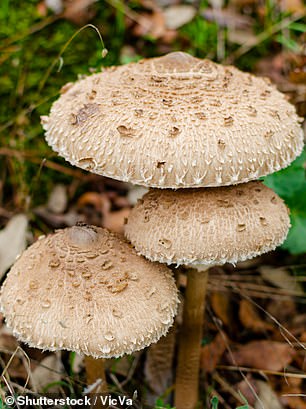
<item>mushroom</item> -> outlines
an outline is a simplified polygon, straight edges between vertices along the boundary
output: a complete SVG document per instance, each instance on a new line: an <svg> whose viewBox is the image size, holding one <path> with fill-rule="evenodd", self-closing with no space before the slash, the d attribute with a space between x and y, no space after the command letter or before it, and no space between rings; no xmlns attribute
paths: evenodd
<svg viewBox="0 0 306 409"><path fill-rule="evenodd" d="M177 289L170 270L163 265L151 263L138 255L127 242L104 229L86 225L79 225L61 230L37 241L28 248L15 263L8 275L1 290L1 308L7 323L18 339L33 347L50 350L69 350L89 356L86 365L89 373L95 370L96 365L90 357L97 358L119 357L144 348L165 335L172 324L177 310L178 300Z"/></svg>
<svg viewBox="0 0 306 409"><path fill-rule="evenodd" d="M98 174L144 186L175 189L180 188L224 186L250 181L288 166L303 150L303 134L295 109L276 88L265 78L259 78L230 66L223 66L208 60L199 59L182 52L174 52L158 58L147 59L117 67L106 68L100 73L89 76L63 88L62 95L53 105L49 116L42 117L42 123L46 133L46 138L51 147L72 164Z"/></svg>
<svg viewBox="0 0 306 409"><path fill-rule="evenodd" d="M284 241L290 226L288 210L282 200L270 189L258 181L229 187L192 189L181 189L176 191L152 189L140 199L130 214L125 229L125 235L138 252L150 260L168 264L184 265L189 267L179 351L176 385L175 408L180 409L192 409L196 406L198 398L198 380L201 337L205 298L207 287L208 269L213 266L223 265L227 262L234 264L251 258L274 249Z"/></svg>
<svg viewBox="0 0 306 409"><path fill-rule="evenodd" d="M41 117L49 145L72 164L95 173L136 184L163 189L218 187L248 182L288 166L303 150L303 133L295 109L268 79L256 77L230 66L223 66L210 61L196 58L182 52L174 52L158 58L148 59L118 67L111 67L64 87L61 96L53 105L49 116ZM251 242L251 252L241 244L240 252L233 253L231 259L220 245L216 247L222 260L211 250L203 260L202 254L184 252L188 247L175 259L175 247L184 240L173 233L172 238L160 237L159 250L165 262L185 263L190 259L189 265L197 261L204 263L202 268L227 261L234 262L271 249L281 242L281 238L274 236L270 225L265 226L267 215L261 215L262 228L271 235L265 242L267 246L262 246L260 240ZM188 305L193 287L198 299L202 296L201 307L195 308L197 317L203 305L208 272L199 274L196 269L190 269L186 293L187 298L185 320L188 316ZM182 381L182 365L179 364L177 395L182 397L181 403L176 397L177 408L188 409L196 397L197 381L192 381L190 393L186 394ZM242 237L249 215L256 208L247 209L249 202L238 201L243 212L233 206L244 221L224 226L238 237ZM160 231L171 232L173 227L171 216L168 212ZM188 229L184 230L185 240L197 237L199 247L203 236L194 236L195 230L188 225ZM135 237L139 234L143 241L148 231L136 231L140 222L135 222ZM144 230L149 226L145 219L152 220L153 209L144 216ZM282 222L284 239L289 224L287 215ZM197 208L198 194L203 195L198 189L186 194L192 194ZM158 252L144 250L144 255L158 259ZM182 215L189 219L191 215L177 203ZM130 229L133 212L127 227L128 237L133 241ZM182 198L182 192L167 193L174 198ZM205 225L207 204L203 204L202 215ZM201 317L195 331L198 336ZM217 200L210 211L216 211ZM231 193L240 189L228 188ZM211 227L209 238L215 233ZM232 248L235 241L227 244ZM241 187L241 192L249 188ZM215 243L220 237L215 236Z"/></svg>

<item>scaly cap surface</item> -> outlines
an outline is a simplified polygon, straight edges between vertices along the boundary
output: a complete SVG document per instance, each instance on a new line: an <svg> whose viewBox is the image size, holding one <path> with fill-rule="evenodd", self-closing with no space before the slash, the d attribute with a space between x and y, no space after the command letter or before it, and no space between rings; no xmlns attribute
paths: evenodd
<svg viewBox="0 0 306 409"><path fill-rule="evenodd" d="M147 59L121 66L108 68L102 72L85 78L73 84L68 84L63 88L61 97L53 104L49 117L42 117L42 123L46 132L46 138L51 147L72 164L98 174L144 186L164 188L186 188L230 185L253 180L288 166L302 151L303 135L295 109L269 81L240 71L232 66L223 66L210 61L196 58L181 52L174 52L159 58Z"/></svg>
<svg viewBox="0 0 306 409"><path fill-rule="evenodd" d="M138 252L150 260L170 264L202 264L207 266L222 265L227 262L234 263L251 258L274 249L285 240L290 224L288 211L282 200L270 189L258 181L240 185L217 188L189 189L182 189L177 191L152 189L140 199L130 214L125 229L125 234Z"/></svg>
<svg viewBox="0 0 306 409"><path fill-rule="evenodd" d="M77 226L58 231L36 242L27 249L16 262L9 273L1 291L1 307L7 322L19 339L34 347L51 350L66 349L98 357L115 357L141 349L156 341L167 332L173 321L178 302L176 286L169 269L162 265L150 263L142 257L138 256L128 243L104 229L91 226Z"/></svg>

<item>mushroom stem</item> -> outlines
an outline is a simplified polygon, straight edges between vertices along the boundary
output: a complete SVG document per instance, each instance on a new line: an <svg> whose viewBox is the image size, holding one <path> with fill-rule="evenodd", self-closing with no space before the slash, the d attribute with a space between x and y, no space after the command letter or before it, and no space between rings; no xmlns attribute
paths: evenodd
<svg viewBox="0 0 306 409"><path fill-rule="evenodd" d="M183 321L181 329L179 344L178 362L176 378L175 397L175 405L176 409L195 409L198 401L199 376L200 364L200 359L202 331L208 275L208 268L200 270L192 268L188 269L187 276L187 284L185 296L183 316Z"/></svg>
<svg viewBox="0 0 306 409"><path fill-rule="evenodd" d="M84 359L86 374L87 380L87 384L90 385L94 384L98 379L101 379L101 383L95 387L92 393L99 393L104 394L108 392L108 391L105 372L104 365L104 358L96 359L90 356L85 356Z"/></svg>

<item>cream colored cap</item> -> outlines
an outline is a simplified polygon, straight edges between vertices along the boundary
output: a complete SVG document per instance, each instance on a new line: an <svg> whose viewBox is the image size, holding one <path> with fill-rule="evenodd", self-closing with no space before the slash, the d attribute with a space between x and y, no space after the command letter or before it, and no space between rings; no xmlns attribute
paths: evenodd
<svg viewBox="0 0 306 409"><path fill-rule="evenodd" d="M118 67L113 67L64 87L61 97L53 104L49 117L42 117L42 123L46 133L46 138L51 147L72 164L98 174L144 186L164 188L185 188L229 185L253 180L288 166L303 149L303 135L295 109L275 87L266 80L241 71L231 66L226 67L207 60L198 59L181 52L174 52L159 58L148 59Z"/></svg>
<svg viewBox="0 0 306 409"><path fill-rule="evenodd" d="M290 224L287 208L281 199L270 189L258 181L236 186L218 188L194 189L187 189L175 191L165 190L151 190L142 198L131 212L125 227L125 233L138 252L151 260L169 264L202 264L207 266L222 265L227 262L234 263L251 258L274 249L285 240Z"/></svg>
<svg viewBox="0 0 306 409"><path fill-rule="evenodd" d="M167 332L172 323L177 310L178 298L176 286L170 270L162 265L152 263L137 255L131 245L104 229L85 225L64 229L37 241L26 250L11 269L1 291L1 307L8 325L17 337L31 346L49 350L67 349L96 357L117 357L143 348L156 341Z"/></svg>

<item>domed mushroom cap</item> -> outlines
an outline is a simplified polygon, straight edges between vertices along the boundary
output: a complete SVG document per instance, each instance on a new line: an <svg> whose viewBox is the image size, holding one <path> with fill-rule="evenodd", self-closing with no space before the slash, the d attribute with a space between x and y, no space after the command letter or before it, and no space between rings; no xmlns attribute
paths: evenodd
<svg viewBox="0 0 306 409"><path fill-rule="evenodd" d="M222 265L227 262L234 263L251 258L274 249L285 240L290 224L287 208L281 199L270 189L258 181L236 186L218 188L194 189L187 189L175 191L163 190L151 190L142 198L131 212L125 227L125 233L138 252L151 260L171 264L201 264L209 266Z"/></svg>
<svg viewBox="0 0 306 409"><path fill-rule="evenodd" d="M29 247L17 261L9 273L1 292L1 307L7 322L19 339L34 347L51 350L66 349L97 357L116 357L141 349L158 340L170 327L177 309L178 299L176 286L170 270L163 265L151 263L137 255L129 244L103 229L90 226L77 226L59 231L40 240Z"/></svg>
<svg viewBox="0 0 306 409"><path fill-rule="evenodd" d="M288 166L295 157L301 153L303 145L303 137L294 108L277 89L266 80L241 71L231 66L226 67L207 60L198 59L181 52L175 52L159 58L148 59L118 67L113 67L64 87L61 96L52 106L50 116L42 118L47 140L51 147L72 164L95 173L140 185L163 188L185 188L229 185L253 180Z"/></svg>

